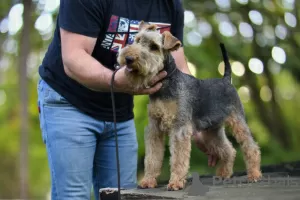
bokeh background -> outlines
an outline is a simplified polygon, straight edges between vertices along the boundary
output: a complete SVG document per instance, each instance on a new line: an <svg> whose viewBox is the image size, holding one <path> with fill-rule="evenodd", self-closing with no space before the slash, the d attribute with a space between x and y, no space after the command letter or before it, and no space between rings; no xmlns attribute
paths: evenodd
<svg viewBox="0 0 300 200"><path fill-rule="evenodd" d="M223 66L219 42L225 43L231 60L233 74L232 82L237 89L245 108L247 121L255 138L261 147L263 165L300 160L300 137L299 133L300 95L299 85L300 77L300 26L299 21L300 1L292 0L183 0L185 11L185 35L184 39L185 51L189 66L193 74L199 78L221 77L223 73ZM50 185L50 179L45 147L42 142L38 119L36 83L39 77L37 71L52 38L59 6L61 0L0 0L0 174L0 198L18 198L45 199L49 197ZM143 132L147 123L146 108L148 100L147 96L137 96L135 100L135 119L138 133L139 147L139 178L142 174L144 153ZM196 171L201 174L207 174L214 173L214 168L207 167L207 158L193 145L191 160L191 171ZM245 167L240 149L228 130L228 136L238 150L237 159L235 163L235 171L243 171ZM165 161L160 181L167 180L169 175L169 152L166 151Z"/></svg>

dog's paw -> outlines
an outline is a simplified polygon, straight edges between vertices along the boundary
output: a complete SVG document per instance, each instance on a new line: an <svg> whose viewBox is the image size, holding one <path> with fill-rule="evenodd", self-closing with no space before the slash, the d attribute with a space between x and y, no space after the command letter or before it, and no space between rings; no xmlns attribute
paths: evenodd
<svg viewBox="0 0 300 200"><path fill-rule="evenodd" d="M155 188L157 186L157 182L155 178L146 178L142 179L142 180L138 186L139 190L140 189Z"/></svg>
<svg viewBox="0 0 300 200"><path fill-rule="evenodd" d="M224 179L227 179L231 177L233 173L233 170L228 168L229 167L223 166L219 166L221 167L217 168L216 174L219 178L220 177Z"/></svg>
<svg viewBox="0 0 300 200"><path fill-rule="evenodd" d="M185 185L184 181L170 181L167 187L167 190L170 191L175 191L182 190L184 187L184 183Z"/></svg>
<svg viewBox="0 0 300 200"><path fill-rule="evenodd" d="M262 177L262 173L258 170L252 170L254 171L249 171L248 174L248 180L251 182L255 182L259 181Z"/></svg>

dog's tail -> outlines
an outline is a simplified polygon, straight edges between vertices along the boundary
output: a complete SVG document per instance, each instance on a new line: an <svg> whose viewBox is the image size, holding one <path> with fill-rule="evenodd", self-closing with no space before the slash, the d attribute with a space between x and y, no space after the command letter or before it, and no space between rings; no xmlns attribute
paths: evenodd
<svg viewBox="0 0 300 200"><path fill-rule="evenodd" d="M231 64L230 64L226 49L224 44L222 43L220 43L220 45L221 49L224 62L225 67L224 74L223 78L229 81L230 83L231 81Z"/></svg>

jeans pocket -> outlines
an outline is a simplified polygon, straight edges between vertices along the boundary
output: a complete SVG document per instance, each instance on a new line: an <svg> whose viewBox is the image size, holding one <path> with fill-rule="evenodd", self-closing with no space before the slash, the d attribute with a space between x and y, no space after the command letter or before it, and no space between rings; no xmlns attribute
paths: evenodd
<svg viewBox="0 0 300 200"><path fill-rule="evenodd" d="M53 107L70 107L71 105L63 96L58 93L53 89L49 86L48 86L44 88L44 97L43 102L44 106Z"/></svg>
<svg viewBox="0 0 300 200"><path fill-rule="evenodd" d="M48 85L45 81L41 80L39 83L38 88L38 104L39 112L40 126L42 133L42 138L44 143L46 144L47 136L47 128L46 121L45 117L49 118L49 112L45 113L46 111L46 107L50 108L52 113L58 110L71 108L71 104L63 97Z"/></svg>

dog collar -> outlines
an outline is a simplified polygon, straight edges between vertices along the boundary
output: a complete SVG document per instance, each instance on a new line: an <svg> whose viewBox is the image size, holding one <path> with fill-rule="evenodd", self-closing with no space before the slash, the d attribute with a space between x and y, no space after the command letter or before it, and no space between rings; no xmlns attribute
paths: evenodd
<svg viewBox="0 0 300 200"><path fill-rule="evenodd" d="M165 65L164 69L161 71L167 71L168 74L167 75L164 79L166 79L170 77L171 77L172 74L177 70L177 66L176 66L174 58L170 55L169 54L167 58L164 62L164 66ZM170 72L169 73L170 69L170 66L172 66L175 68Z"/></svg>
<svg viewBox="0 0 300 200"><path fill-rule="evenodd" d="M170 77L171 77L171 75L175 72L177 68L175 67L171 72L167 74L167 76L163 79L166 79Z"/></svg>

